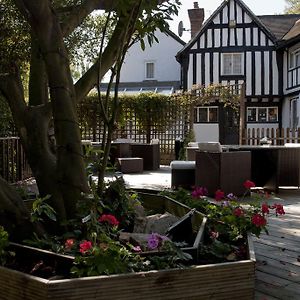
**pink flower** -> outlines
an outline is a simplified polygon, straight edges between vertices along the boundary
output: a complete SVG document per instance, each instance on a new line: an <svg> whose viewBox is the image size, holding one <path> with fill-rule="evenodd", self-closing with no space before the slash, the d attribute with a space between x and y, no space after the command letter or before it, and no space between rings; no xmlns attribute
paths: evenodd
<svg viewBox="0 0 300 300"><path fill-rule="evenodd" d="M67 239L65 242L65 248L69 250L74 246L75 242L75 240L73 239Z"/></svg>
<svg viewBox="0 0 300 300"><path fill-rule="evenodd" d="M80 249L79 251L83 254L84 254L92 248L92 243L90 241L84 240L84 241L80 243Z"/></svg>
<svg viewBox="0 0 300 300"><path fill-rule="evenodd" d="M140 246L135 246L131 249L135 252L142 252L142 250Z"/></svg>
<svg viewBox="0 0 300 300"><path fill-rule="evenodd" d="M269 214L269 206L265 203L263 203L261 207L262 213L265 214Z"/></svg>
<svg viewBox="0 0 300 300"><path fill-rule="evenodd" d="M244 210L242 208L238 207L233 210L233 214L238 217L244 216Z"/></svg>
<svg viewBox="0 0 300 300"><path fill-rule="evenodd" d="M246 189L249 189L256 186L255 183L249 180L246 180L243 184Z"/></svg>
<svg viewBox="0 0 300 300"><path fill-rule="evenodd" d="M199 198L203 196L207 196L208 194L208 192L206 188L204 187L196 187L192 193L193 194L191 194L193 198Z"/></svg>
<svg viewBox="0 0 300 300"><path fill-rule="evenodd" d="M101 224L102 223L106 222L113 226L118 226L119 224L119 222L116 218L116 217L110 214L104 214L100 216L98 220Z"/></svg>
<svg viewBox="0 0 300 300"><path fill-rule="evenodd" d="M265 217L260 214L256 213L258 214L255 214L253 215L251 220L253 224L257 227L262 227L266 225L266 221Z"/></svg>
<svg viewBox="0 0 300 300"><path fill-rule="evenodd" d="M224 197L225 196L223 191L221 191L220 189L216 191L215 194L215 200L217 201L221 201Z"/></svg>
<svg viewBox="0 0 300 300"><path fill-rule="evenodd" d="M210 237L213 239L217 239L219 236L219 232L213 231L210 232Z"/></svg>
<svg viewBox="0 0 300 300"><path fill-rule="evenodd" d="M277 215L284 215L285 213L283 206L280 204L275 204L270 208L275 209L276 216Z"/></svg>

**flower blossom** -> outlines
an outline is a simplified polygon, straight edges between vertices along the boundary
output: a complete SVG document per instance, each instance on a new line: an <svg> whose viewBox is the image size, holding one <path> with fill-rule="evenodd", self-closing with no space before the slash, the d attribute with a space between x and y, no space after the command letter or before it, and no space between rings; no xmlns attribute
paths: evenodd
<svg viewBox="0 0 300 300"><path fill-rule="evenodd" d="M237 198L233 193L229 193L227 196L228 199L232 201L236 201L237 199Z"/></svg>
<svg viewBox="0 0 300 300"><path fill-rule="evenodd" d="M221 201L224 197L225 196L224 192L219 189L219 191L218 189L215 193L215 200L217 201Z"/></svg>
<svg viewBox="0 0 300 300"><path fill-rule="evenodd" d="M156 233L152 233L149 237L148 240L147 245L148 243L148 247L150 250L154 250L157 249L162 246L163 241L167 239L167 238Z"/></svg>
<svg viewBox="0 0 300 300"><path fill-rule="evenodd" d="M116 217L110 214L104 214L100 216L98 220L101 224L102 223L106 222L113 226L118 226L119 224L119 222L116 218Z"/></svg>
<svg viewBox="0 0 300 300"><path fill-rule="evenodd" d="M275 204L270 208L275 209L276 216L277 215L284 215L285 213L283 206L280 204Z"/></svg>
<svg viewBox="0 0 300 300"><path fill-rule="evenodd" d="M67 249L71 249L74 245L75 244L75 240L73 239L67 239L65 242L65 248Z"/></svg>
<svg viewBox="0 0 300 300"><path fill-rule="evenodd" d="M218 238L219 236L219 232L215 231L210 231L210 238L213 239L213 240Z"/></svg>
<svg viewBox="0 0 300 300"><path fill-rule="evenodd" d="M249 189L256 186L255 183L249 180L246 180L243 184L246 189Z"/></svg>
<svg viewBox="0 0 300 300"><path fill-rule="evenodd" d="M269 207L267 203L263 203L261 207L261 209L263 214L269 214Z"/></svg>
<svg viewBox="0 0 300 300"><path fill-rule="evenodd" d="M242 208L238 207L233 210L233 214L238 217L244 216L244 210Z"/></svg>
<svg viewBox="0 0 300 300"><path fill-rule="evenodd" d="M79 251L83 254L84 254L92 248L92 243L89 241L85 240L81 243L80 244L80 249Z"/></svg>
<svg viewBox="0 0 300 300"><path fill-rule="evenodd" d="M205 196L209 195L208 194L208 190L204 187L196 187L192 193L193 194L191 194L193 198L199 198Z"/></svg>
<svg viewBox="0 0 300 300"><path fill-rule="evenodd" d="M265 217L260 214L256 213L258 214L254 214L251 219L252 223L257 227L261 227L265 226L267 222L265 218Z"/></svg>
<svg viewBox="0 0 300 300"><path fill-rule="evenodd" d="M133 246L132 249L134 252L142 252L142 250L140 246Z"/></svg>

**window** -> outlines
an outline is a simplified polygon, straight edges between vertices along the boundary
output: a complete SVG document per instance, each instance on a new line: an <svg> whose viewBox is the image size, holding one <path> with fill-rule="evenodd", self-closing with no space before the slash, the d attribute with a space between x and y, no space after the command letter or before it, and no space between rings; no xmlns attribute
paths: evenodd
<svg viewBox="0 0 300 300"><path fill-rule="evenodd" d="M145 67L145 78L148 79L154 79L154 62L146 62Z"/></svg>
<svg viewBox="0 0 300 300"><path fill-rule="evenodd" d="M295 99L291 99L290 104L290 127L294 129L296 129L298 126L298 120L297 103L297 98L293 98Z"/></svg>
<svg viewBox="0 0 300 300"><path fill-rule="evenodd" d="M247 110L247 122L256 122L260 123L271 122L278 122L278 108L276 107L248 107Z"/></svg>
<svg viewBox="0 0 300 300"><path fill-rule="evenodd" d="M291 52L289 56L289 68L291 69L297 67L299 67L300 65L300 50L296 50L298 51Z"/></svg>
<svg viewBox="0 0 300 300"><path fill-rule="evenodd" d="M195 117L194 119L195 123L206 123L210 122L214 123L218 122L218 107L196 107L195 110Z"/></svg>
<svg viewBox="0 0 300 300"><path fill-rule="evenodd" d="M243 57L242 53L226 53L222 54L222 75L243 75Z"/></svg>

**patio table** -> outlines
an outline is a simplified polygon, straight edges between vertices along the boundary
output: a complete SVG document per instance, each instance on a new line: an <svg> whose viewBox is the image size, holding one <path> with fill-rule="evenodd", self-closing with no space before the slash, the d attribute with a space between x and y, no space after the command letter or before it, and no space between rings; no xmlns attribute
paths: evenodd
<svg viewBox="0 0 300 300"><path fill-rule="evenodd" d="M300 184L300 147L278 146L248 146L244 145L240 146L234 145L228 145L223 147L224 150L233 151L241 151L239 150L251 151L251 180L255 182L257 186L260 186L272 191L278 192L279 186L295 186L299 188Z"/></svg>

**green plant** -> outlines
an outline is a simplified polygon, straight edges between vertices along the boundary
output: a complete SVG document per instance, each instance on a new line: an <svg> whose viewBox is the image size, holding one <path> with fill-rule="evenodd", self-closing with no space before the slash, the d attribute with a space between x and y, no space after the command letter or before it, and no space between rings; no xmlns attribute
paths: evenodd
<svg viewBox="0 0 300 300"><path fill-rule="evenodd" d="M267 228L267 216L273 212L276 216L285 214L282 204L275 204L269 205L267 202L269 197L269 193L251 193L253 195L246 199L245 195L250 195L250 189L256 185L248 179L244 184L245 190L245 194L240 200L232 194L225 195L223 191L217 190L215 194L215 199L208 198L206 188L202 187L197 187L191 192L181 189L175 193L163 192L178 201L207 215L208 219L208 223L206 227L206 242L201 249L201 253L206 257L219 261L236 260L245 254L247 235L249 232L259 237L262 231L268 233Z"/></svg>
<svg viewBox="0 0 300 300"><path fill-rule="evenodd" d="M6 262L9 255L9 253L7 250L7 248L9 244L8 234L1 225L0 228L0 264L1 266L5 265Z"/></svg>
<svg viewBox="0 0 300 300"><path fill-rule="evenodd" d="M56 221L56 213L54 209L48 204L45 202L51 198L51 195L48 195L42 198L39 197L33 202L31 214L31 221L34 222L39 221L43 221L43 215L48 217L50 220L55 221Z"/></svg>

